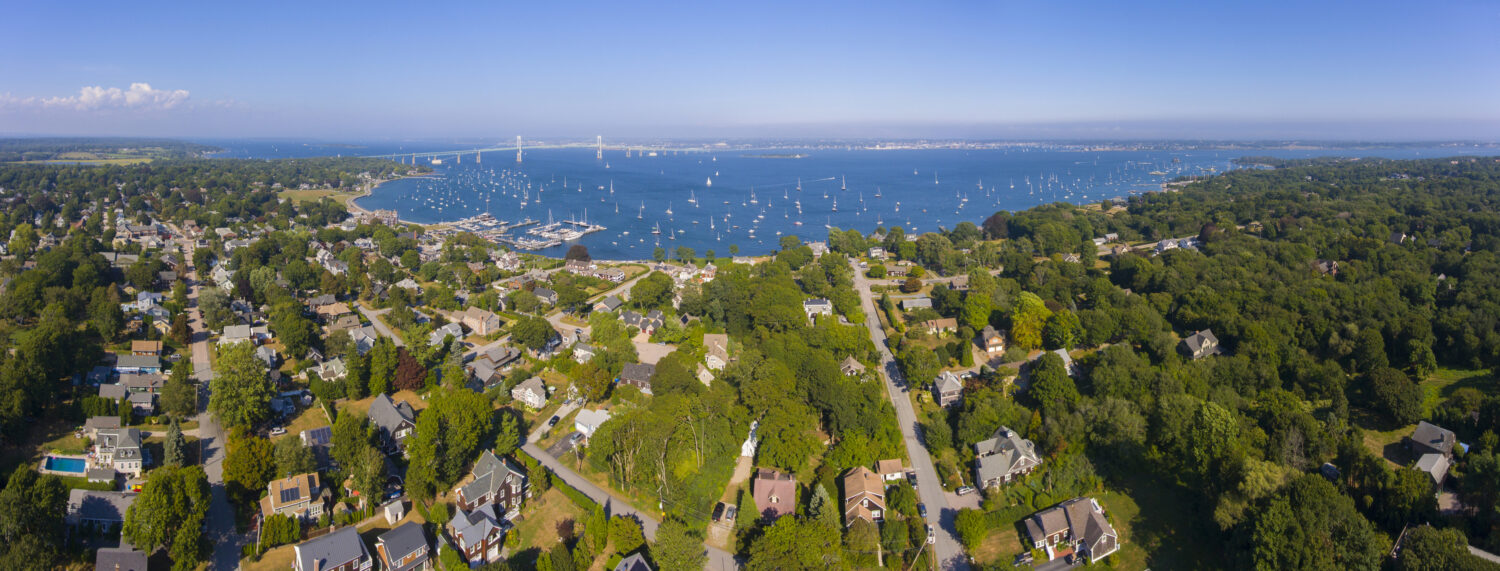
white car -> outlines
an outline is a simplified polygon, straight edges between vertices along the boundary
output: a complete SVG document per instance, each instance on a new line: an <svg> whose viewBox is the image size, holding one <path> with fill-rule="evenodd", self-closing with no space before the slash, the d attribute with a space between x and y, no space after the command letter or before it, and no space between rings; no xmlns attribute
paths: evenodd
<svg viewBox="0 0 1500 571"><path fill-rule="evenodd" d="M927 531L927 535L926 542L930 545L935 544L936 539L935 530L930 524L926 526Z"/></svg>
<svg viewBox="0 0 1500 571"><path fill-rule="evenodd" d="M270 429L269 434L273 436L277 436L286 434L286 429L282 427L274 427Z"/></svg>

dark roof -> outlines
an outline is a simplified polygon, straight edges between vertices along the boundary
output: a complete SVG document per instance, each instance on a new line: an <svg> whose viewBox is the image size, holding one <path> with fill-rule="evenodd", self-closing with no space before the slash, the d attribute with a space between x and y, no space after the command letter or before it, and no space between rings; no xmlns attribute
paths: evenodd
<svg viewBox="0 0 1500 571"><path fill-rule="evenodd" d="M631 381L643 383L649 383L651 377L654 373L655 368L654 365L639 363L624 364L620 377L622 381Z"/></svg>
<svg viewBox="0 0 1500 571"><path fill-rule="evenodd" d="M69 496L69 507L70 515L74 515L84 520L119 522L124 522L126 512L135 499L135 494L129 494L122 492L99 491L72 489Z"/></svg>
<svg viewBox="0 0 1500 571"><path fill-rule="evenodd" d="M653 571L641 553L637 552L622 560L614 569L614 571Z"/></svg>
<svg viewBox="0 0 1500 571"><path fill-rule="evenodd" d="M347 526L341 529L320 537L297 545L295 549L300 568L305 570L328 569L353 561L368 558L368 553L354 526Z"/></svg>
<svg viewBox="0 0 1500 571"><path fill-rule="evenodd" d="M323 426L303 431L302 437L306 445L326 445L331 443L331 426Z"/></svg>
<svg viewBox="0 0 1500 571"><path fill-rule="evenodd" d="M369 410L369 419L377 426L393 432L399 429L403 422L414 424L415 416L409 404L403 402L398 405L386 394L381 394L376 397Z"/></svg>
<svg viewBox="0 0 1500 571"><path fill-rule="evenodd" d="M391 560L386 563L397 561L428 546L428 540L421 526L409 521L379 536L378 544L383 545L386 555ZM419 566L421 561L412 561L409 565L392 568L402 571Z"/></svg>
<svg viewBox="0 0 1500 571"><path fill-rule="evenodd" d="M147 554L128 547L102 548L97 551L95 569L99 571L148 571Z"/></svg>
<svg viewBox="0 0 1500 571"><path fill-rule="evenodd" d="M1450 454L1456 441L1456 435L1451 431L1421 420L1411 437L1413 443L1428 450L1443 454Z"/></svg>

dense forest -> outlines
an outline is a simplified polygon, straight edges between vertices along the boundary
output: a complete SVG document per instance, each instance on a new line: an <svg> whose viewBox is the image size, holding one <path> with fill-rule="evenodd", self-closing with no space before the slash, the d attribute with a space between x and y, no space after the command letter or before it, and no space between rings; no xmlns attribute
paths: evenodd
<svg viewBox="0 0 1500 571"><path fill-rule="evenodd" d="M125 158L155 159L160 158L191 158L220 149L209 145L161 139L111 138L25 138L21 139L0 139L0 162Z"/></svg>

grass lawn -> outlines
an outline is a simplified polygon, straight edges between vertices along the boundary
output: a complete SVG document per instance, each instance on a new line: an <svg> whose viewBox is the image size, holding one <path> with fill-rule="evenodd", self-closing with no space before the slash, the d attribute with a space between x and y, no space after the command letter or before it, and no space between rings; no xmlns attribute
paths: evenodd
<svg viewBox="0 0 1500 571"><path fill-rule="evenodd" d="M332 424L321 406L312 406L305 409L285 427L287 432L283 437L299 437L302 431L322 426L328 426Z"/></svg>
<svg viewBox="0 0 1500 571"><path fill-rule="evenodd" d="M308 190L284 190L278 193L278 197L299 202L317 202L326 197L346 206L348 202L359 193L341 191L333 189L310 189Z"/></svg>
<svg viewBox="0 0 1500 571"><path fill-rule="evenodd" d="M1015 525L1008 525L990 531L978 548L971 554L977 562L984 564L1009 564L1017 554L1029 551L1029 546L1023 544Z"/></svg>
<svg viewBox="0 0 1500 571"><path fill-rule="evenodd" d="M1461 388L1474 388L1485 394L1493 394L1500 390L1500 379L1491 370L1469 370L1440 368L1428 379L1419 384L1424 392L1423 410L1424 416L1430 416L1437 405Z"/></svg>
<svg viewBox="0 0 1500 571"><path fill-rule="evenodd" d="M550 550L562 537L561 531L572 537L580 532L589 515L554 487L537 498L530 501L525 510L525 517L518 522L515 532L519 534L520 551L533 546L545 551Z"/></svg>
<svg viewBox="0 0 1500 571"><path fill-rule="evenodd" d="M38 449L39 453L44 454L50 452L56 452L64 454L82 454L86 452L87 438L76 438L73 433L70 431L44 443Z"/></svg>
<svg viewBox="0 0 1500 571"><path fill-rule="evenodd" d="M1198 513L1194 501L1184 496L1188 493L1141 473L1111 480L1108 492L1093 495L1105 509L1110 521L1120 534L1122 548L1111 559L1119 558L1112 564L1123 569L1163 568L1168 569L1205 569L1228 568L1228 563L1219 547L1224 542L1207 514Z"/></svg>

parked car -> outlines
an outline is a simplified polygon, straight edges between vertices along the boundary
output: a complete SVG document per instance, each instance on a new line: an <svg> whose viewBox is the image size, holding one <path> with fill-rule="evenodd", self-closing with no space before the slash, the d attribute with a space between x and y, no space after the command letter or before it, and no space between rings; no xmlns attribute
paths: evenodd
<svg viewBox="0 0 1500 571"><path fill-rule="evenodd" d="M549 428L555 426L560 420L560 416L555 415L550 418L547 424Z"/></svg>
<svg viewBox="0 0 1500 571"><path fill-rule="evenodd" d="M906 472L906 476L911 485L915 488L919 485L917 476L915 471L909 471L911 472Z"/></svg>
<svg viewBox="0 0 1500 571"><path fill-rule="evenodd" d="M971 486L962 486L955 491L959 495L966 495L974 492L975 488Z"/></svg>
<svg viewBox="0 0 1500 571"><path fill-rule="evenodd" d="M273 436L277 436L286 434L286 429L278 426L279 427L274 427L270 429L269 434Z"/></svg>
<svg viewBox="0 0 1500 571"><path fill-rule="evenodd" d="M733 505L729 505L726 509L725 515L725 519L730 521L734 520L737 514L737 506Z"/></svg>
<svg viewBox="0 0 1500 571"><path fill-rule="evenodd" d="M580 432L574 432L569 438L570 442L576 443L582 439L584 435Z"/></svg>
<svg viewBox="0 0 1500 571"><path fill-rule="evenodd" d="M1018 554L1017 554L1014 561L1013 566L1017 566L1026 565L1032 563L1034 559L1031 553L1027 552Z"/></svg>
<svg viewBox="0 0 1500 571"><path fill-rule="evenodd" d="M920 517L925 519L927 516L927 509L924 503L918 503L917 507Z"/></svg>
<svg viewBox="0 0 1500 571"><path fill-rule="evenodd" d="M930 545L935 544L936 539L935 530L930 524L926 526L927 531L927 535L926 542Z"/></svg>
<svg viewBox="0 0 1500 571"><path fill-rule="evenodd" d="M712 520L716 522L720 520L723 516L725 512L726 506L723 502L718 502L714 508L712 516Z"/></svg>

